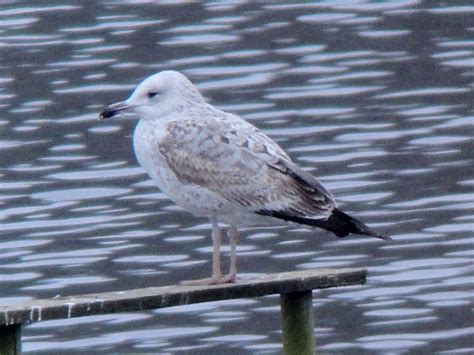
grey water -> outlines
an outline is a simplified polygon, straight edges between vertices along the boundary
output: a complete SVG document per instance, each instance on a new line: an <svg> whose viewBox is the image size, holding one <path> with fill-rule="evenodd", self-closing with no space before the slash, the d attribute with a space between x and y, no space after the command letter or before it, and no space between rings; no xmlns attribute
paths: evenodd
<svg viewBox="0 0 474 355"><path fill-rule="evenodd" d="M176 69L186 74L213 105L240 115L273 137L300 166L316 175L332 191L342 208L395 240L391 243L355 236L340 240L322 231L281 228L246 228L238 250L240 276L246 278L265 273L316 268L358 267L369 269L367 285L314 292L318 351L325 353L473 353L474 213L474 7L471 1L337 1L293 2L213 1L208 2L100 1L7 1L0 4L0 305L33 299L174 284L180 280L209 276L211 254L210 227L207 220L192 217L173 205L150 181L135 160L131 144L134 117L97 122L98 111L106 104L125 99L142 79L163 69ZM24 327L23 346L25 353L143 352L168 353L281 353L281 340L278 296L210 303L152 311L43 322Z"/></svg>

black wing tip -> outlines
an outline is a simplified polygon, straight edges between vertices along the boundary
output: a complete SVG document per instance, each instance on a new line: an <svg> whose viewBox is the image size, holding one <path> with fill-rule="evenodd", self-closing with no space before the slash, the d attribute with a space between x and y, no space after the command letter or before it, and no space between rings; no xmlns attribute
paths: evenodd
<svg viewBox="0 0 474 355"><path fill-rule="evenodd" d="M369 233L363 233L363 234L371 236L385 241L393 241L393 239L389 236L382 235L374 232L372 231L374 233L367 234Z"/></svg>
<svg viewBox="0 0 474 355"><path fill-rule="evenodd" d="M352 233L354 234L365 235L388 241L392 241L391 237L379 234L363 223L336 208L334 208L331 215L326 219L316 219L305 217L296 216L280 211L261 210L254 212L257 214L269 216L289 222L293 222L298 224L321 228L330 231L338 237L343 238Z"/></svg>
<svg viewBox="0 0 474 355"><path fill-rule="evenodd" d="M394 241L391 237L379 234L367 227L362 231L353 231L345 230L341 232L340 231L328 230L335 234L338 238L342 238L346 237L351 234L355 234L364 235L376 238L381 240L388 241Z"/></svg>
<svg viewBox="0 0 474 355"><path fill-rule="evenodd" d="M379 235L375 237L377 237L377 238L387 241L392 242L390 241L394 241L392 240L394 239L389 236L383 235Z"/></svg>
<svg viewBox="0 0 474 355"><path fill-rule="evenodd" d="M351 233L370 236L383 240L388 241L392 241L391 237L379 234L374 230L355 218L347 214L336 208L334 208L331 215L328 219L328 223L336 230L342 230L346 234L340 237L346 236Z"/></svg>

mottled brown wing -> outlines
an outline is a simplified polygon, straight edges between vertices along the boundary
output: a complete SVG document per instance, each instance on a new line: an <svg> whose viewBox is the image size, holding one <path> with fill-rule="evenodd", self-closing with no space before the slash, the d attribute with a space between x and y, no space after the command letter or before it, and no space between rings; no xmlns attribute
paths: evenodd
<svg viewBox="0 0 474 355"><path fill-rule="evenodd" d="M210 120L200 123L193 121L180 120L169 125L167 134L161 141L159 145L160 152L165 158L170 168L183 184L196 184L219 194L237 207L241 207L254 211L284 211L296 216L326 217L334 206L333 198L316 179L293 164L289 158L276 143L253 126L243 121L235 123Z"/></svg>

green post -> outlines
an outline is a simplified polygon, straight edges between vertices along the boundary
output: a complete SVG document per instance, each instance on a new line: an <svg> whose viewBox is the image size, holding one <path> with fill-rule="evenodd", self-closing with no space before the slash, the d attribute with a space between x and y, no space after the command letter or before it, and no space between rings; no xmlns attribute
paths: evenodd
<svg viewBox="0 0 474 355"><path fill-rule="evenodd" d="M21 354L21 324L16 324L12 325L4 326L6 325L0 325L0 355L17 355Z"/></svg>
<svg viewBox="0 0 474 355"><path fill-rule="evenodd" d="M283 349L285 354L292 355L311 355L315 354L314 323L312 304L312 290L300 292L285 293L280 295L282 319L283 341Z"/></svg>

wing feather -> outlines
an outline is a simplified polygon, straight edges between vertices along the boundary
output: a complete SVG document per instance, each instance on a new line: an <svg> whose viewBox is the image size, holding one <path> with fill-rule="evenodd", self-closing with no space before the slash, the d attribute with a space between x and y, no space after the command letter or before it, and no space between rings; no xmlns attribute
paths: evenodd
<svg viewBox="0 0 474 355"><path fill-rule="evenodd" d="M254 211L266 210L271 211L282 211L298 216L327 217L335 205L331 194L310 174L297 167L286 154L274 141L250 124L233 116L231 120L209 119L204 122L192 120L184 120L174 121L168 125L166 134L159 144L159 150L166 160L169 167L183 184L194 184L217 193L236 207L244 208Z"/></svg>

